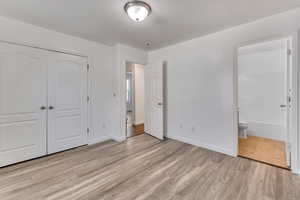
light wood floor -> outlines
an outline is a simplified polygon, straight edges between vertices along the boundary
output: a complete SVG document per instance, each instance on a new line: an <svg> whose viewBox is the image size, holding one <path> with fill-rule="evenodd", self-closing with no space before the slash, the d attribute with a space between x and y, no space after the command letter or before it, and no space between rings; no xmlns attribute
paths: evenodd
<svg viewBox="0 0 300 200"><path fill-rule="evenodd" d="M47 157L0 169L0 200L39 200L43 199L52 200L146 200L251 200L300 200L300 178L286 170L241 158L235 158L172 140L161 142L147 135L140 135L122 143L110 141L88 147L84 147Z"/></svg>
<svg viewBox="0 0 300 200"><path fill-rule="evenodd" d="M284 142L279 141L260 137L252 136L248 136L248 138L246 139L239 138L239 155L248 158L267 163L277 166L285 168L288 168L286 160L285 146Z"/></svg>

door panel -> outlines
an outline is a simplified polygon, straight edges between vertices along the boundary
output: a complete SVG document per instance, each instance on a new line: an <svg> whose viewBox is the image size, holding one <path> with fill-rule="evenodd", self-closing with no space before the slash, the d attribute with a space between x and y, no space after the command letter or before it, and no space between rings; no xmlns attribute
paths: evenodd
<svg viewBox="0 0 300 200"><path fill-rule="evenodd" d="M46 106L47 100L47 71L43 61L44 55L41 51L29 48L6 44L0 44L0 166L3 166L41 156L46 154L46 110L40 110L41 106Z"/></svg>
<svg viewBox="0 0 300 200"><path fill-rule="evenodd" d="M49 108L48 115L48 153L53 153L76 147L87 144L86 133L87 127L86 123L87 115L87 70L86 66L87 64L86 59L76 56L61 54L53 54L48 70L49 74L48 83L49 92L48 99L48 104Z"/></svg>
<svg viewBox="0 0 300 200"><path fill-rule="evenodd" d="M163 87L163 64L161 63L152 63L154 64L150 64L145 67L145 93L146 101L145 99L146 109L146 133L150 134L151 135L160 139L164 139L164 110Z"/></svg>

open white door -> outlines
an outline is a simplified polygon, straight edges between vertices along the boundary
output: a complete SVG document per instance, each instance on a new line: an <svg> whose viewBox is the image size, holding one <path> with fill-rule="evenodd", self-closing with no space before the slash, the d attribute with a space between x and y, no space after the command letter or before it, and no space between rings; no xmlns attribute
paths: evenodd
<svg viewBox="0 0 300 200"><path fill-rule="evenodd" d="M145 119L145 132L159 139L164 140L164 104L163 93L164 95L163 86L164 81L163 79L164 75L163 74L164 70L163 69L163 63L152 63L145 66L145 114L146 112Z"/></svg>
<svg viewBox="0 0 300 200"><path fill-rule="evenodd" d="M48 129L48 152L49 154L69 149L87 144L87 66L87 62L85 58L65 54L53 53L50 60L48 69L49 73L48 84Z"/></svg>

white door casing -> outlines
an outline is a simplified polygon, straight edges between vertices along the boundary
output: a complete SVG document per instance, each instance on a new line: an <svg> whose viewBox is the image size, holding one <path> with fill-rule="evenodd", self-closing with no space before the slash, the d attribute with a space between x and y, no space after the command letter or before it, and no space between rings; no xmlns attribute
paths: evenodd
<svg viewBox="0 0 300 200"><path fill-rule="evenodd" d="M72 148L87 144L87 108L88 104L87 99L87 60L84 58L66 54L52 53L49 64L48 71L49 76L48 77L48 153L50 154Z"/></svg>
<svg viewBox="0 0 300 200"><path fill-rule="evenodd" d="M144 100L145 104L144 102L145 109L144 107L145 113L144 131L144 132L148 134L150 134L150 123L151 125L150 118L150 88L150 84L149 80L150 70L149 66L145 66L144 69L144 82L145 80L144 87L145 88L144 91L145 91L144 94L145 95Z"/></svg>
<svg viewBox="0 0 300 200"><path fill-rule="evenodd" d="M163 68L163 63L151 63L145 66L145 109L146 113L145 120L145 132L153 136L162 140L164 139L164 102L163 95L164 97L163 76L164 71Z"/></svg>
<svg viewBox="0 0 300 200"><path fill-rule="evenodd" d="M46 155L47 151L46 146L46 128L47 110L45 109L47 104L47 67L44 62L45 55L43 51L31 48L12 45L1 43L0 46L0 167L3 166L41 156Z"/></svg>
<svg viewBox="0 0 300 200"><path fill-rule="evenodd" d="M285 74L286 89L285 94L286 92L286 114L285 112L286 118L286 137L285 141L286 153L286 157L287 165L290 166L291 166L291 143L292 123L292 104L291 102L293 93L292 90L293 89L292 80L293 76L292 75L292 57L291 50L292 48L291 43L291 39L287 39L286 44L286 76Z"/></svg>

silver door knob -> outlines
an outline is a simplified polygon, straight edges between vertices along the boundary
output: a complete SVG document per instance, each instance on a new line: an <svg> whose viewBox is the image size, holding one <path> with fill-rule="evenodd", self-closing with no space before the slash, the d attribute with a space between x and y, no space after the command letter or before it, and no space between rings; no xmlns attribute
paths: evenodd
<svg viewBox="0 0 300 200"><path fill-rule="evenodd" d="M285 108L287 106L285 105L280 105L280 108Z"/></svg>
<svg viewBox="0 0 300 200"><path fill-rule="evenodd" d="M40 109L41 110L46 110L46 107L45 106L41 106Z"/></svg>

